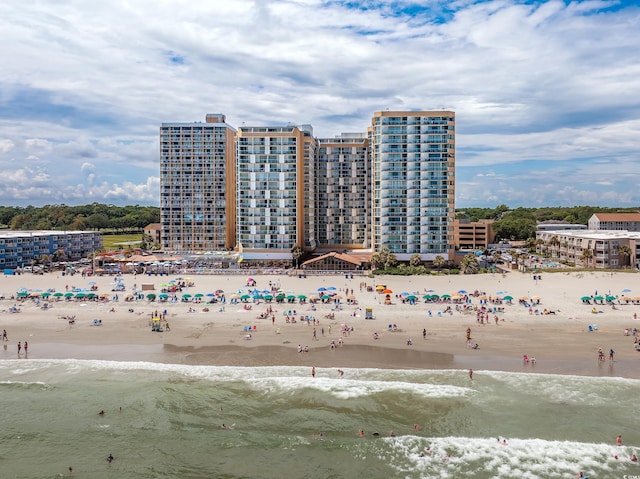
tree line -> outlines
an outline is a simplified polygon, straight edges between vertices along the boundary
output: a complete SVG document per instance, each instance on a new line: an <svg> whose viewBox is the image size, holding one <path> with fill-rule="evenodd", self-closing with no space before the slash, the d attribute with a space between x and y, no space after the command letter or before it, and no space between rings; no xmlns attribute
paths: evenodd
<svg viewBox="0 0 640 479"><path fill-rule="evenodd" d="M591 216L596 213L626 213L630 212L637 213L640 208L611 208L591 206L557 207L528 208L522 207L512 209L503 204L493 208L472 208L458 209L456 213L457 219L468 219L473 222L482 219L494 219L493 229L497 240L525 240L535 237L536 226L538 222L549 221L567 222L571 224L587 224Z"/></svg>
<svg viewBox="0 0 640 479"><path fill-rule="evenodd" d="M30 206L22 207L0 206L0 225L11 230L58 230L62 231L77 230L110 230L116 232L139 231L149 224L160 222L160 209L156 207L135 205L131 206L118 206L96 203L82 206L50 205L39 207Z"/></svg>

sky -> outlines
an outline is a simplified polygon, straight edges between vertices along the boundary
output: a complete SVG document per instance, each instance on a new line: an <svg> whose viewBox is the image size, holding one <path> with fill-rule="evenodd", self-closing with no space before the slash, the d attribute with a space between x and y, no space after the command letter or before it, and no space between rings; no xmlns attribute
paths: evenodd
<svg viewBox="0 0 640 479"><path fill-rule="evenodd" d="M632 1L314 0L218 0L200 1L130 0L89 2L85 0L3 0L0 5L0 204L11 206L102 203L118 205L159 205L159 128L162 123L204 121L206 113L223 113L231 126L254 125L312 124L315 137L332 137L344 132L366 131L375 110L452 110L456 112L456 207L531 207L588 205L627 207L640 205L640 1Z"/></svg>

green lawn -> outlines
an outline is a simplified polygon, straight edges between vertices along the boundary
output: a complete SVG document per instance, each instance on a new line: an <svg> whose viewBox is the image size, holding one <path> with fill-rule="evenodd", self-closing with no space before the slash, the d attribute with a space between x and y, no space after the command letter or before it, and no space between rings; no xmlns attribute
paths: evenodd
<svg viewBox="0 0 640 479"><path fill-rule="evenodd" d="M107 234L103 235L103 247L105 251L111 251L121 249L128 249L132 247L132 245L119 245L116 243L125 243L135 241L142 241L142 232L137 234L127 234L115 235Z"/></svg>

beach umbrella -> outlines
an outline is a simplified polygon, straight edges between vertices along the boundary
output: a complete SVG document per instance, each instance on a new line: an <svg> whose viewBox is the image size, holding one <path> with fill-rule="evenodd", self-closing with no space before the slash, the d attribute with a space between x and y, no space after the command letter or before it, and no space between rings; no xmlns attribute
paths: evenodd
<svg viewBox="0 0 640 479"><path fill-rule="evenodd" d="M219 289L214 292L217 294L224 294L224 291L221 289Z"/></svg>
<svg viewBox="0 0 640 479"><path fill-rule="evenodd" d="M166 293L161 293L159 296L160 299L166 299L170 296Z"/></svg>
<svg viewBox="0 0 640 479"><path fill-rule="evenodd" d="M414 295L409 295L405 298L410 301L414 301L418 298Z"/></svg>
<svg viewBox="0 0 640 479"><path fill-rule="evenodd" d="M382 291L383 294L392 294L393 292L392 290L387 288Z"/></svg>
<svg viewBox="0 0 640 479"><path fill-rule="evenodd" d="M316 295L313 295L308 298L313 301L321 299Z"/></svg>
<svg viewBox="0 0 640 479"><path fill-rule="evenodd" d="M330 286L326 288L328 289L326 290L331 291L335 291L337 288L333 286Z"/></svg>
<svg viewBox="0 0 640 479"><path fill-rule="evenodd" d="M507 295L502 298L502 299L508 301L512 301L513 299L513 297L509 295Z"/></svg>
<svg viewBox="0 0 640 479"><path fill-rule="evenodd" d="M52 294L49 292L44 292L43 294L42 292L42 297L48 297Z"/></svg>
<svg viewBox="0 0 640 479"><path fill-rule="evenodd" d="M192 295L190 294L183 294L182 297L184 299L188 299L192 297Z"/></svg>
<svg viewBox="0 0 640 479"><path fill-rule="evenodd" d="M623 293L630 292L632 291L629 289L623 289L622 291Z"/></svg>
<svg viewBox="0 0 640 479"><path fill-rule="evenodd" d="M463 294L467 294L467 291L465 290L459 290L458 293Z"/></svg>
<svg viewBox="0 0 640 479"><path fill-rule="evenodd" d="M193 296L196 298L200 298L204 297L204 294L200 293L198 293Z"/></svg>
<svg viewBox="0 0 640 479"><path fill-rule="evenodd" d="M240 296L240 299L244 301L245 301L251 298L252 297L248 294L244 294Z"/></svg>
<svg viewBox="0 0 640 479"><path fill-rule="evenodd" d="M288 300L295 300L296 298L296 296L294 295L289 295L285 298Z"/></svg>
<svg viewBox="0 0 640 479"><path fill-rule="evenodd" d="M617 298L615 296L611 295L607 295L606 297L606 301L609 302L613 301Z"/></svg>
<svg viewBox="0 0 640 479"><path fill-rule="evenodd" d="M591 297L589 296L583 296L582 298L581 296L581 301L590 301L591 299Z"/></svg>
<svg viewBox="0 0 640 479"><path fill-rule="evenodd" d="M253 299L256 300L263 299L263 295L258 293L253 295Z"/></svg>
<svg viewBox="0 0 640 479"><path fill-rule="evenodd" d="M23 293L22 291L18 293L17 296L19 298L27 297L29 293L25 291Z"/></svg>
<svg viewBox="0 0 640 479"><path fill-rule="evenodd" d="M377 285L376 288L377 291L383 291L385 288L385 286L381 285Z"/></svg>
<svg viewBox="0 0 640 479"><path fill-rule="evenodd" d="M593 299L597 301L601 301L605 298L603 296L597 295L599 296L595 296Z"/></svg>
<svg viewBox="0 0 640 479"><path fill-rule="evenodd" d="M426 300L432 299L432 295L428 294L426 294L421 297Z"/></svg>
<svg viewBox="0 0 640 479"><path fill-rule="evenodd" d="M325 291L328 289L324 287L320 287L316 290L319 291Z"/></svg>
<svg viewBox="0 0 640 479"><path fill-rule="evenodd" d="M410 295L410 293L408 292L403 292L402 291L401 296L405 297Z"/></svg>
<svg viewBox="0 0 640 479"><path fill-rule="evenodd" d="M147 294L146 298L150 300L154 299L156 298L156 294L152 293L148 293L150 294Z"/></svg>
<svg viewBox="0 0 640 479"><path fill-rule="evenodd" d="M522 301L527 301L528 299L528 297L526 296L523 296L519 297L519 300Z"/></svg>
<svg viewBox="0 0 640 479"><path fill-rule="evenodd" d="M451 297L452 296L448 294L444 294L440 297L443 299L450 299Z"/></svg>
<svg viewBox="0 0 640 479"><path fill-rule="evenodd" d="M342 296L341 296L337 294L332 296L331 295L331 299L342 299Z"/></svg>
<svg viewBox="0 0 640 479"><path fill-rule="evenodd" d="M96 297L96 294L94 293L89 293L85 296L89 299L92 299Z"/></svg>
<svg viewBox="0 0 640 479"><path fill-rule="evenodd" d="M298 299L307 299L307 296L303 295L298 295Z"/></svg>
<svg viewBox="0 0 640 479"><path fill-rule="evenodd" d="M541 297L539 296L531 296L533 297L530 299L535 300L537 301L541 299Z"/></svg>
<svg viewBox="0 0 640 479"><path fill-rule="evenodd" d="M73 296L74 294L72 292L68 292L64 294L64 297L69 298Z"/></svg>
<svg viewBox="0 0 640 479"><path fill-rule="evenodd" d="M264 300L271 301L273 299L273 295L269 294L267 294L263 296Z"/></svg>
<svg viewBox="0 0 640 479"><path fill-rule="evenodd" d="M85 298L86 296L86 294L82 292L80 292L75 295L76 298Z"/></svg>
<svg viewBox="0 0 640 479"><path fill-rule="evenodd" d="M64 294L60 292L57 292L52 295L55 297L60 297L64 296Z"/></svg>

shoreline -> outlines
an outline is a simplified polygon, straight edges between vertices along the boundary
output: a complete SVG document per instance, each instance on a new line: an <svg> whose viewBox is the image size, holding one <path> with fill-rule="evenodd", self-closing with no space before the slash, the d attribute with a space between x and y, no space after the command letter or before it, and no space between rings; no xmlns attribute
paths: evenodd
<svg viewBox="0 0 640 479"><path fill-rule="evenodd" d="M550 359L530 365L506 356L468 355L435 352L416 349L410 350L382 346L354 344L339 350L330 350L326 348L310 348L309 353L299 353L286 346L257 346L249 347L237 345L192 347L167 344L144 345L138 344L100 345L91 344L83 345L60 343L37 343L38 351L19 357L7 349L0 352L0 360L87 360L125 362L141 362L195 366L250 367L304 367L322 369L344 369L453 370L466 371L472 368L476 375L486 372L500 372L591 377L616 377L630 379L640 379L640 371L632 362L561 359Z"/></svg>

